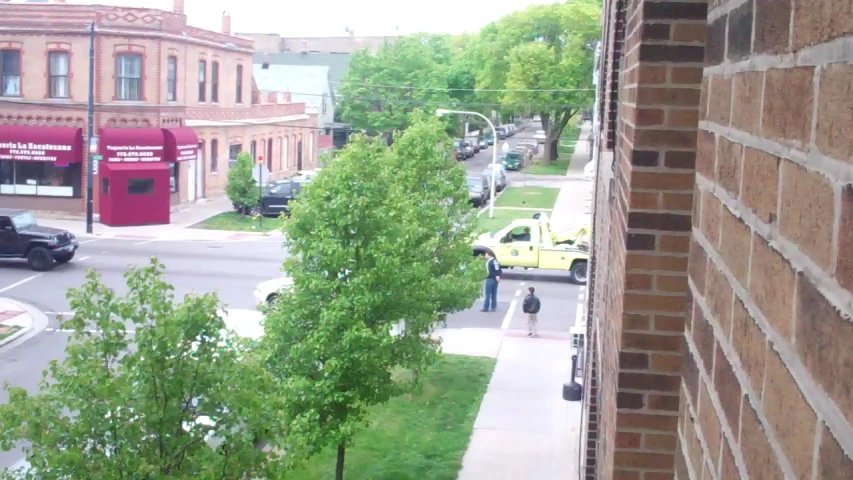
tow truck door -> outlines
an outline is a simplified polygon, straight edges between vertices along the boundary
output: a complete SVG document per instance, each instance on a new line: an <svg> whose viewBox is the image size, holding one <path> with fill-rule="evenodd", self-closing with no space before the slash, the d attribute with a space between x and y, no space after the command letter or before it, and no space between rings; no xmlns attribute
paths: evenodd
<svg viewBox="0 0 853 480"><path fill-rule="evenodd" d="M540 229L535 225L529 225L525 224L514 226L506 231L501 239L499 246L496 252L497 259L501 265L519 267L538 267L539 259ZM524 234L525 228L530 231L529 240Z"/></svg>

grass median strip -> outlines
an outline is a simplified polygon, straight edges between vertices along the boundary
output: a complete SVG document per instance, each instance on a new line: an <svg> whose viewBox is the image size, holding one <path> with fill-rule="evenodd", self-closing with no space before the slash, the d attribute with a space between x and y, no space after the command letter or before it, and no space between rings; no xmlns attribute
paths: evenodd
<svg viewBox="0 0 853 480"><path fill-rule="evenodd" d="M579 123L575 122L565 128L558 146L558 159L547 164L543 164L541 159L525 168L525 173L532 175L566 175L576 148L579 139L581 128ZM544 150L544 144L539 147Z"/></svg>
<svg viewBox="0 0 853 480"><path fill-rule="evenodd" d="M496 198L495 207L536 208L534 209L552 209L557 199L560 189L547 187L508 187L499 198Z"/></svg>
<svg viewBox="0 0 853 480"><path fill-rule="evenodd" d="M452 355L446 355L422 377L422 388L417 392L399 397L375 408L368 419L368 427L357 434L346 452L345 478L349 480L455 480L461 467L463 455L468 445L478 410L495 365L495 359ZM309 480L334 478L336 448L329 448L286 474L288 480Z"/></svg>
<svg viewBox="0 0 853 480"><path fill-rule="evenodd" d="M21 327L16 325L0 325L0 341L1 341L11 336L21 329Z"/></svg>
<svg viewBox="0 0 853 480"><path fill-rule="evenodd" d="M536 211L532 210L520 210L495 208L494 213L494 218L488 218L487 206L486 211L477 218L477 230L480 232L494 232L506 226L514 220L521 219L532 218ZM541 211L545 211L550 217L551 209L542 209Z"/></svg>
<svg viewBox="0 0 853 480"><path fill-rule="evenodd" d="M192 226L192 228L215 230L220 230L250 232L267 232L279 229L282 224L280 219L276 218L263 218L262 223L258 217L247 216L234 212L224 212L208 218L207 219Z"/></svg>

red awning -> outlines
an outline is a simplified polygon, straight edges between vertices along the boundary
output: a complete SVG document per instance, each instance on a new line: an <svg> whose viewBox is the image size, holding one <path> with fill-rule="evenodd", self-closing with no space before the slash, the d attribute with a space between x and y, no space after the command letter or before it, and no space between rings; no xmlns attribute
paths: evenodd
<svg viewBox="0 0 853 480"><path fill-rule="evenodd" d="M100 153L106 163L147 163L160 162L164 160L164 139L163 130L156 128L101 128L99 132Z"/></svg>
<svg viewBox="0 0 853 480"><path fill-rule="evenodd" d="M139 172L148 171L166 170L170 169L169 165L163 162L149 163L138 162L122 163L113 162L115 163L103 163L102 168L111 171L135 171Z"/></svg>
<svg viewBox="0 0 853 480"><path fill-rule="evenodd" d="M184 126L179 128L163 129L165 141L165 161L176 162L195 160L198 154L198 138L195 132L190 128Z"/></svg>
<svg viewBox="0 0 853 480"><path fill-rule="evenodd" d="M82 129L73 127L14 126L0 126L0 160L48 162L53 162L60 166L66 166L72 163L81 163L83 156L83 146Z"/></svg>

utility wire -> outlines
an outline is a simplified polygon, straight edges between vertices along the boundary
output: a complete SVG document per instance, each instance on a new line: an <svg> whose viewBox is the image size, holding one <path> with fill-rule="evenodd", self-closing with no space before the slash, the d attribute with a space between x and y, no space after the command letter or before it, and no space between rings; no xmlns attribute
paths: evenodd
<svg viewBox="0 0 853 480"><path fill-rule="evenodd" d="M444 91L475 92L473 93L484 92L520 92L543 93L570 92L595 91L595 88L575 89L486 89L450 88L426 87L420 87L396 85L385 85L367 84L352 82L345 82L331 82L330 83L341 86L349 85L370 88L402 89L409 90Z"/></svg>

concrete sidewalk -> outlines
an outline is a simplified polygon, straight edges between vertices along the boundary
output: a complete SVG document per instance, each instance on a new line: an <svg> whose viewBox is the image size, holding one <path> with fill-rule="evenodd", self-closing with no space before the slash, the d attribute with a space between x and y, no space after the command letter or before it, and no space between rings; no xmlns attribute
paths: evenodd
<svg viewBox="0 0 853 480"><path fill-rule="evenodd" d="M24 305L9 299L0 297L0 347L11 343L20 337L26 334L33 329L34 323L34 318L27 310Z"/></svg>
<svg viewBox="0 0 853 480"><path fill-rule="evenodd" d="M444 340L442 348L445 353L498 358L496 367L482 402L458 480L512 480L523 479L552 480L577 478L581 409L581 404L567 402L562 399L562 385L569 380L573 350L570 346L569 336L560 334L544 335L539 338L529 338L521 331L474 329L443 329L435 333Z"/></svg>
<svg viewBox="0 0 853 480"><path fill-rule="evenodd" d="M60 215L53 215L49 213L38 213L40 225L64 229L82 238L90 237L123 239L145 241L251 241L281 237L281 232L277 230L266 232L240 232L220 230L198 229L191 227L215 215L232 210L230 201L223 196L214 200L194 203L171 213L171 224L163 225L133 226L125 227L112 227L95 222L92 235L85 232L85 218L76 216ZM270 222L277 221L269 218Z"/></svg>
<svg viewBox="0 0 853 480"><path fill-rule="evenodd" d="M590 145L585 139L589 136L592 127L588 121L582 125L578 141L568 170L565 177L566 182L562 186L556 201L551 218L552 227L556 232L591 223L591 213L593 189L594 183L584 178L583 169L589 161L589 153Z"/></svg>

